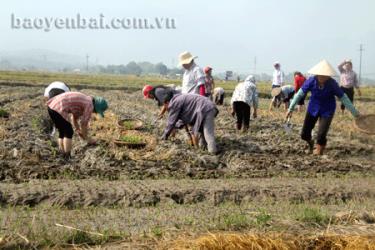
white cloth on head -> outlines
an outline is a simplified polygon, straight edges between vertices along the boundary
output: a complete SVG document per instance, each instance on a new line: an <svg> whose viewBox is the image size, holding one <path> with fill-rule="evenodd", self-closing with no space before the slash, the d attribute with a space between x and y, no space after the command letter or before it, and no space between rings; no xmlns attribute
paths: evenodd
<svg viewBox="0 0 375 250"><path fill-rule="evenodd" d="M69 92L70 90L66 84L62 82L58 81L54 81L56 82L53 82L46 88L44 93L44 97L49 97L49 92L52 90L50 89L54 89L54 88L63 90L65 92Z"/></svg>
<svg viewBox="0 0 375 250"><path fill-rule="evenodd" d="M284 75L283 71L280 70L282 69L275 69L274 74L273 72L273 77L272 86L282 86L284 83Z"/></svg>
<svg viewBox="0 0 375 250"><path fill-rule="evenodd" d="M239 83L236 87L233 93L231 100L231 104L238 101L244 102L248 104L250 106L252 106L256 108L258 107L258 94L257 89L255 83L255 78L251 75L246 78L244 82Z"/></svg>
<svg viewBox="0 0 375 250"><path fill-rule="evenodd" d="M200 86L205 84L205 75L203 71L199 66L194 63L193 64L190 69L186 70L185 71L183 76L182 85L182 94L192 93L197 94L199 94L199 88Z"/></svg>

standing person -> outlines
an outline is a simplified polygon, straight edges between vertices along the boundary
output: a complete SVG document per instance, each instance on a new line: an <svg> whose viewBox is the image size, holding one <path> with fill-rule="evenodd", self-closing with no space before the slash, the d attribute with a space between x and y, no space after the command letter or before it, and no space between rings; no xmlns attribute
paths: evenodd
<svg viewBox="0 0 375 250"><path fill-rule="evenodd" d="M273 73L272 88L277 88L282 87L284 83L284 79L285 77L284 73L281 69L281 66L279 62L275 62L273 65L275 70L274 71Z"/></svg>
<svg viewBox="0 0 375 250"><path fill-rule="evenodd" d="M48 85L44 92L44 96L46 100L47 100L54 97L55 96L62 93L69 92L70 90L70 88L63 82L59 81L55 81Z"/></svg>
<svg viewBox="0 0 375 250"><path fill-rule="evenodd" d="M214 78L213 80L212 73L212 68L208 66L204 68L205 78L205 85L206 97L208 97L211 101L212 99L213 91L215 87Z"/></svg>
<svg viewBox="0 0 375 250"><path fill-rule="evenodd" d="M359 86L357 75L353 70L353 66L351 60L344 60L343 62L338 65L338 67L340 74L340 84L341 88L343 91L348 97L353 104L354 98L354 89L355 87L357 91L359 96L361 96L361 92ZM342 103L341 108L343 114L345 110L345 107Z"/></svg>
<svg viewBox="0 0 375 250"><path fill-rule="evenodd" d="M243 132L246 132L249 128L251 109L252 105L254 110L253 113L253 117L255 118L257 117L258 99L258 95L255 78L253 75L249 75L244 82L238 84L235 89L231 98L232 110L231 114L237 118L237 124L236 122L237 131L243 129Z"/></svg>
<svg viewBox="0 0 375 250"><path fill-rule="evenodd" d="M199 144L204 147L206 143L208 150L211 153L216 154L217 152L215 137L215 128L214 120L218 113L218 111L214 103L207 98L196 94L181 94L179 95L175 95L169 103L168 108L168 113L169 113L167 125L163 134L162 139L166 141L175 128L178 121L181 120L185 124L189 124L192 128L191 134L192 132L193 145L198 146ZM202 134L200 142L198 143L199 134Z"/></svg>
<svg viewBox="0 0 375 250"><path fill-rule="evenodd" d="M292 101L285 118L290 118L297 103L310 91L311 95L303 126L301 136L301 138L307 142L309 146L309 153L313 152L314 146L314 142L312 139L312 131L317 121L319 120L319 125L317 135L317 146L313 154L322 155L327 143L327 136L336 108L336 101L335 97L338 97L345 106L351 112L354 117L358 117L360 115L351 102L348 97L339 86L337 82L332 77L336 75L334 68L325 60L323 60L315 66L308 72L313 75L314 75L307 80L295 96Z"/></svg>
<svg viewBox="0 0 375 250"><path fill-rule="evenodd" d="M306 80L306 79L302 73L298 71L297 70L294 74L294 93L297 93L299 90L303 85ZM304 105L305 97L298 102L298 104L297 108L298 112L301 112L303 108Z"/></svg>
<svg viewBox="0 0 375 250"><path fill-rule="evenodd" d="M159 85L154 87L150 85L145 85L142 91L145 99L152 99L157 101L157 105L162 108L161 109L159 113L158 118L161 119L164 115L167 110L168 104L172 97L176 94L180 93L181 92L170 87Z"/></svg>
<svg viewBox="0 0 375 250"><path fill-rule="evenodd" d="M269 107L269 111L272 111L272 107L276 107L279 108L282 102L284 105L285 112L289 106L289 103L290 101L293 97L295 93L294 88L293 86L289 85L285 85L279 88L275 88L273 89L271 95L272 93L273 98L271 102Z"/></svg>
<svg viewBox="0 0 375 250"><path fill-rule="evenodd" d="M191 53L186 51L186 52L181 53L179 56L179 66L182 66L185 70L183 77L182 84L182 93L185 94L189 93L198 94L205 96L206 92L205 87L205 75L200 67L196 64L195 65L194 59L198 57L192 56Z"/></svg>
<svg viewBox="0 0 375 250"><path fill-rule="evenodd" d="M88 132L88 126L92 113L96 113L103 117L104 117L104 112L108 107L107 101L100 97L93 97L77 92L69 92L58 95L48 101L48 111L50 116L59 132L59 136L58 143L60 152L62 153L64 158L69 159L71 151L72 145L73 130L72 123L79 136L85 140L90 144L96 144L95 140L89 137Z"/></svg>
<svg viewBox="0 0 375 250"><path fill-rule="evenodd" d="M213 96L213 100L216 105L223 105L224 103L225 92L223 88L221 87L216 87L215 89L214 87Z"/></svg>

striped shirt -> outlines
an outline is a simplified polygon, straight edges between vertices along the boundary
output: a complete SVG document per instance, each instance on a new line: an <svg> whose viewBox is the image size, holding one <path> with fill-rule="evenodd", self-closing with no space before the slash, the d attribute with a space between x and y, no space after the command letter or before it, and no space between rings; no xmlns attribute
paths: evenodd
<svg viewBox="0 0 375 250"><path fill-rule="evenodd" d="M72 114L75 119L79 119L82 125L87 126L92 114L94 109L93 102L93 98L84 94L77 92L67 92L56 96L48 101L48 107L53 110L60 114L65 120L70 121L70 114Z"/></svg>

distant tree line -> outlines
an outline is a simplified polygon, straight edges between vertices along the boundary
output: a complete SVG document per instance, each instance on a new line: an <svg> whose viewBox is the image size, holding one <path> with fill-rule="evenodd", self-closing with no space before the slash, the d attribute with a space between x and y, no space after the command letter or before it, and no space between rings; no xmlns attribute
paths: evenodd
<svg viewBox="0 0 375 250"><path fill-rule="evenodd" d="M170 75L182 74L184 70L176 68L168 68L165 64L161 63L153 64L149 62L143 62L137 63L132 61L125 65L121 64L122 65L108 65L106 66L98 65L90 67L90 71L93 72L113 74L125 74L138 75L136 76L143 75L152 75L152 74L165 76Z"/></svg>

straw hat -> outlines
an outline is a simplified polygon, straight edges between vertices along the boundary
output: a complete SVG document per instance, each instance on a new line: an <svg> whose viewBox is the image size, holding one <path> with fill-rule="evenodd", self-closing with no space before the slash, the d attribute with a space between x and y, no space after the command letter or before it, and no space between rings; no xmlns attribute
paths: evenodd
<svg viewBox="0 0 375 250"><path fill-rule="evenodd" d="M279 87L277 88L273 88L271 92L272 97L276 97L277 96L281 93L282 89Z"/></svg>
<svg viewBox="0 0 375 250"><path fill-rule="evenodd" d="M182 66L184 64L188 64L194 59L198 57L192 55L190 52L186 51L182 53L179 56L179 65L177 66Z"/></svg>
<svg viewBox="0 0 375 250"><path fill-rule="evenodd" d="M320 62L308 71L308 73L315 75L328 76L333 76L337 75L336 71L335 70L326 60L323 60Z"/></svg>
<svg viewBox="0 0 375 250"><path fill-rule="evenodd" d="M362 132L369 134L375 134L375 125L374 127L375 119L375 115L373 114L369 114L371 115L360 115L359 117L355 119L355 123L354 124L356 128Z"/></svg>

